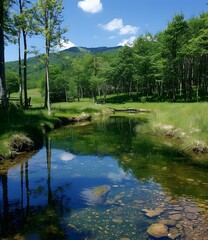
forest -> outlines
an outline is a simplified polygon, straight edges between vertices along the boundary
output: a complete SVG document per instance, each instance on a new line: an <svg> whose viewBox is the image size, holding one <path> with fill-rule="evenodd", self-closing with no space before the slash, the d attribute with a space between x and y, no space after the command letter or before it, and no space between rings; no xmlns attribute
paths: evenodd
<svg viewBox="0 0 208 240"><path fill-rule="evenodd" d="M19 14L9 14L8 9L12 9L11 1L2 2L1 11L5 13L5 17L0 26L6 26L0 30L4 32L4 38L17 43L17 47L19 52L19 61L6 64L5 77L3 73L3 67L1 63L1 80L5 78L7 80L1 82L2 92L3 97L7 91L6 97L10 96L11 93L20 91L20 105L23 104L23 94L25 104L27 108L27 92L28 88L40 88L44 96L45 93L45 107L50 106L50 102L59 102L75 100L79 100L84 97L92 97L94 102L101 101L106 103L106 95L111 96L110 100L117 101L137 101L144 102L148 101L153 102L163 101L178 102L191 102L206 101L208 96L208 12L201 13L199 17L193 17L187 20L183 14L176 14L171 21L168 22L165 30L153 35L149 33L138 36L133 45L128 45L109 51L102 51L94 53L89 51L81 50L73 54L68 54L67 50L57 53L52 52L54 47L67 30L59 28L63 20L60 14L62 7L62 1L56 0L56 4L49 6L47 1L38 1L33 7L29 1L21 0L15 4L19 7ZM45 37L46 45L45 54L41 54L36 57L28 59L27 38L41 33ZM21 47L23 47L24 55L24 60L21 59ZM21 46L20 40L22 32L24 46ZM3 49L1 52L1 62L4 62ZM47 8L47 19L45 18L43 10ZM1 41L1 47L6 41Z"/></svg>
<svg viewBox="0 0 208 240"><path fill-rule="evenodd" d="M82 51L73 55L67 55L67 50L56 54L52 53L51 59L56 59L51 62L49 80L50 78L50 96L52 102L66 101L88 97L93 97L94 101L99 97L104 103L107 95L114 94L114 100L121 98L130 101L157 101L190 102L207 100L208 94L208 67L207 63L208 59L208 13L203 13L198 17L194 17L186 21L183 14L178 14L167 24L167 28L163 31L155 35L148 33L139 36L132 46L125 46L112 51L100 52L94 54L86 51ZM28 84L30 88L41 87L44 93L44 66L42 62L39 62L37 57L32 69L30 64L32 78L30 77ZM5 75L8 76L8 86L15 85L10 83L16 79L16 89L18 89L18 76L10 78L16 74L11 75L11 68L8 62L8 68Z"/></svg>
<svg viewBox="0 0 208 240"><path fill-rule="evenodd" d="M125 95L126 100L139 101L183 101L187 102L207 100L208 88L208 69L207 65L208 57L208 13L202 13L199 17L186 20L183 14L175 15L164 31L153 36L149 33L138 37L133 46L125 46L111 53L95 54L82 54L74 58L70 58L65 64L54 65L51 69L50 80L51 78L52 98L53 101L66 101L70 98L79 98L92 96L95 100L97 96L101 97L105 101L106 95L113 94L119 97ZM66 95L67 91L70 94Z"/></svg>

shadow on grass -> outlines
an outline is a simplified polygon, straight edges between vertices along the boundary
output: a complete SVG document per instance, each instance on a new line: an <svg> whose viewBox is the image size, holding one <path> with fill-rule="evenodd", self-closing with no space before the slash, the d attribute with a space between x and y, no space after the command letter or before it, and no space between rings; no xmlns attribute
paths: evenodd
<svg viewBox="0 0 208 240"><path fill-rule="evenodd" d="M47 116L42 109L23 110L15 105L11 104L9 108L7 109L0 109L0 134L1 138L3 138L7 139L11 134L18 133L23 133L28 136L34 141L36 146L41 146L43 142L43 138L42 125L48 125L49 127L53 127L53 125L57 120L55 117Z"/></svg>

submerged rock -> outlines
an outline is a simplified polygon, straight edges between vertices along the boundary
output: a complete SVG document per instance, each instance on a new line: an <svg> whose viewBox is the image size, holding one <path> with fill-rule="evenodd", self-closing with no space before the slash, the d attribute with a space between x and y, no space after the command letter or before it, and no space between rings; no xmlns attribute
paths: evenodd
<svg viewBox="0 0 208 240"><path fill-rule="evenodd" d="M194 220L198 219L198 216L196 214L192 213L187 213L186 216L187 219L190 220Z"/></svg>
<svg viewBox="0 0 208 240"><path fill-rule="evenodd" d="M100 197L104 197L105 194L110 190L110 186L106 185L102 185L102 186L97 187L92 190L92 194L97 197L102 198Z"/></svg>
<svg viewBox="0 0 208 240"><path fill-rule="evenodd" d="M167 219L162 219L158 221L160 222L158 223L161 223L167 226L173 227L174 226L178 223L177 222L173 220Z"/></svg>
<svg viewBox="0 0 208 240"><path fill-rule="evenodd" d="M81 194L84 199L85 199L89 206L90 205L94 205L99 204L103 202L103 199L110 190L111 189L110 186L106 185L102 185L92 189L85 189Z"/></svg>
<svg viewBox="0 0 208 240"><path fill-rule="evenodd" d="M181 234L180 232L179 232L177 228L171 228L169 231L168 236L170 239L174 240L182 235Z"/></svg>
<svg viewBox="0 0 208 240"><path fill-rule="evenodd" d="M174 215L170 215L169 218L173 220L178 221L182 219L182 215L180 214L172 214Z"/></svg>
<svg viewBox="0 0 208 240"><path fill-rule="evenodd" d="M153 237L157 238L166 237L168 236L168 229L164 224L160 223L155 223L157 224L152 224L147 230L148 234Z"/></svg>
<svg viewBox="0 0 208 240"><path fill-rule="evenodd" d="M160 208L157 208L152 210L150 209L142 209L142 211L146 213L146 216L150 217L153 218L151 217L155 217L159 216L163 211L164 213L164 209Z"/></svg>

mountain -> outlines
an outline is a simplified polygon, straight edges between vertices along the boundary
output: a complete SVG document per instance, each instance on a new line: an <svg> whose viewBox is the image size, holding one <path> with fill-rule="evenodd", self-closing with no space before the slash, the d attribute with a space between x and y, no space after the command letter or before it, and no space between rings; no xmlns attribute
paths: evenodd
<svg viewBox="0 0 208 240"><path fill-rule="evenodd" d="M112 55L116 54L121 47L122 46L117 46L115 47L96 47L92 48L82 47L72 47L56 53L51 53L50 56L50 65L54 65L67 62L65 57L74 58L83 54L112 54ZM42 61L40 61L41 59L41 55L33 57L29 58L28 58L27 62L28 68L27 67L28 84L28 88L31 88L40 87L40 79L44 79L44 75L45 73L44 71L45 67ZM6 69L18 73L18 61L13 61L11 62L6 62Z"/></svg>
<svg viewBox="0 0 208 240"><path fill-rule="evenodd" d="M66 52L81 53L89 53L94 54L108 52L120 49L121 47L122 46L118 46L114 47L96 47L92 48L82 47L72 47L68 49L62 51L62 52Z"/></svg>

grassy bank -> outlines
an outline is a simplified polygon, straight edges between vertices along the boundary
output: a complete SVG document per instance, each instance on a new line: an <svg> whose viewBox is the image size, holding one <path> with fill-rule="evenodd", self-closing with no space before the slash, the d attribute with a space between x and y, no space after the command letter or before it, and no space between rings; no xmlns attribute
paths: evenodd
<svg viewBox="0 0 208 240"><path fill-rule="evenodd" d="M181 152L193 159L197 164L204 164L208 165L208 103L127 103L123 104L108 104L108 106L112 108L125 109L131 108L140 109L148 109L152 111L147 115L148 123L144 125L138 127L137 132L142 133L153 134L159 136L173 139ZM135 117L140 115L134 114Z"/></svg>
<svg viewBox="0 0 208 240"><path fill-rule="evenodd" d="M52 107L53 110L51 116L48 117L47 110L43 108L42 97L36 90L33 90L28 93L32 98L32 106L29 110L24 110L18 107L16 103L10 103L9 109L0 109L0 160L4 159L13 158L21 152L30 151L39 147L42 146L45 133L53 129L62 125L68 124L72 122L81 121L87 119L92 115L98 115L102 114L105 110L102 106L93 104L89 101L85 101L78 103L61 103L53 104Z"/></svg>
<svg viewBox="0 0 208 240"><path fill-rule="evenodd" d="M200 163L208 164L208 126L208 114L207 116L208 104L206 103L182 103L178 104L168 103L158 104L153 109L150 120L148 125L144 127L143 131L151 132L157 135L163 135L177 140L180 144L180 148L182 152L188 155L193 158Z"/></svg>
<svg viewBox="0 0 208 240"><path fill-rule="evenodd" d="M0 151L1 155L7 156L9 154L8 141L13 136L16 134L20 135L24 138L29 136L35 144L41 144L43 132L43 129L49 130L54 128L60 120L67 123L70 118L77 120L87 115L85 114L97 115L109 113L109 109L126 109L130 108L137 109L145 109L151 111L144 116L148 118L148 122L142 126L138 126L138 132L146 133L173 139L178 146L179 150L192 158L197 162L208 165L208 116L207 112L208 108L208 103L138 103L136 102L120 103L94 104L91 99L83 99L79 102L58 103L52 104L52 115L49 117L46 110L43 109L43 98L37 88L28 91L28 96L32 96L32 107L28 110L15 109L14 105L8 112L0 112L0 135ZM130 114L134 117L141 117L141 114ZM12 140L14 142L21 142L19 138Z"/></svg>

